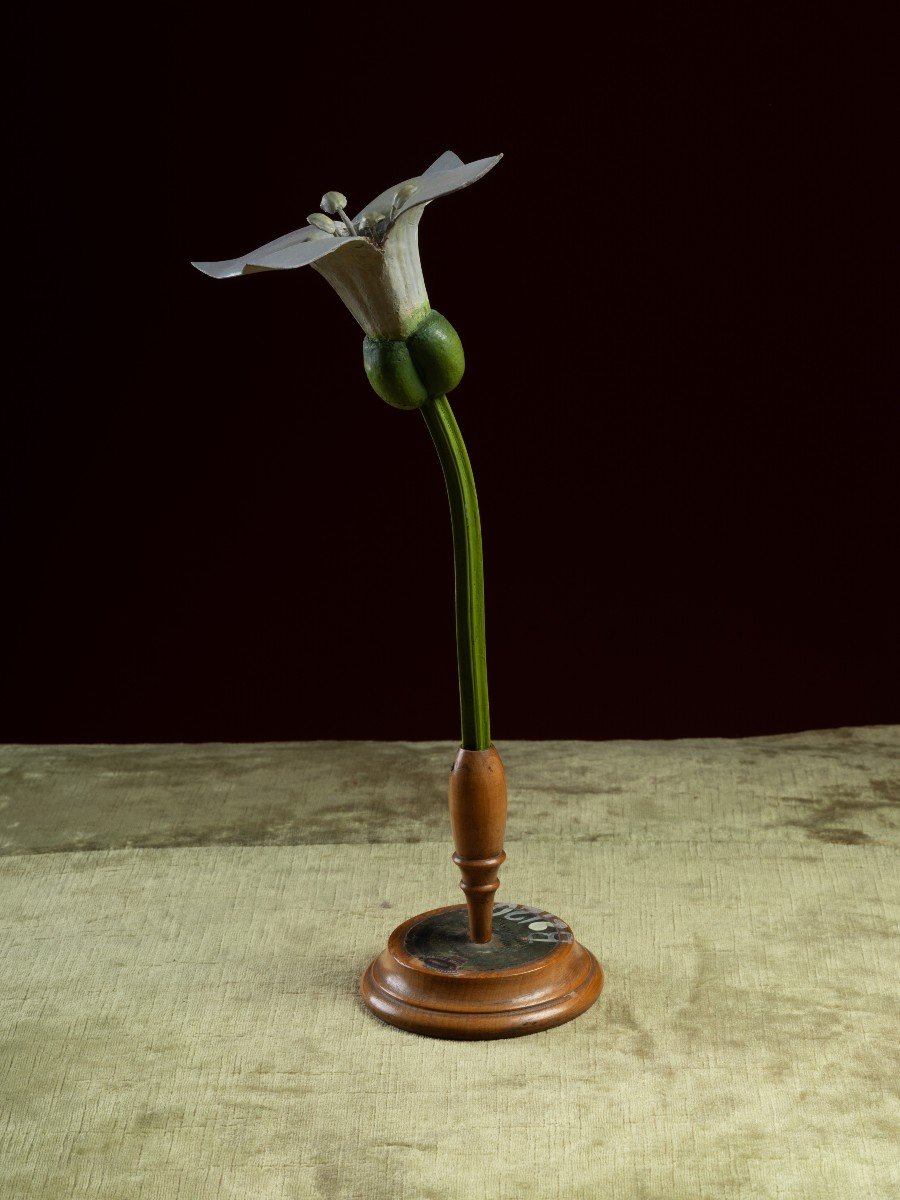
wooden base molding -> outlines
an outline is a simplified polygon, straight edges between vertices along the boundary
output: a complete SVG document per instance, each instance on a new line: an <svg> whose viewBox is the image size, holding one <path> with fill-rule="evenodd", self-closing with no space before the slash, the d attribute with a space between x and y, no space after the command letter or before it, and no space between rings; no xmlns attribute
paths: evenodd
<svg viewBox="0 0 900 1200"><path fill-rule="evenodd" d="M576 942L570 928L559 918L528 905L496 904L492 910L492 936L488 942L472 941L466 904L436 909L409 919L392 932L387 949L370 964L361 982L362 998L370 1010L383 1021L409 1031L430 1036L464 1040L479 1040L519 1036L557 1026L583 1013L599 996L603 983L603 970L592 954Z"/></svg>

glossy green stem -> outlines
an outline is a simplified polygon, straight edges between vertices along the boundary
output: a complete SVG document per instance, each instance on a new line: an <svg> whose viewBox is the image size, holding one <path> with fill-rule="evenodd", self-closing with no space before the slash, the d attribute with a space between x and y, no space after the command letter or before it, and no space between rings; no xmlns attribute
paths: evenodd
<svg viewBox="0 0 900 1200"><path fill-rule="evenodd" d="M421 410L438 453L444 475L450 504L454 558L457 652L463 749L486 750L491 746L485 636L483 554L478 500L471 465L462 436L447 398L439 397L423 403Z"/></svg>

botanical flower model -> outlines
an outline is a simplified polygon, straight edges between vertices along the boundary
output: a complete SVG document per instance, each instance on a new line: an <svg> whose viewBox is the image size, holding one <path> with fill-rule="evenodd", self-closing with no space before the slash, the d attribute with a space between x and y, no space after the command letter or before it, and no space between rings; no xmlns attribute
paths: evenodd
<svg viewBox="0 0 900 1200"><path fill-rule="evenodd" d="M429 316L450 344L444 348L443 359L457 358L460 376L464 360L454 330L430 309L419 256L418 227L425 205L437 198L475 183L499 161L500 155L465 164L453 153L446 152L420 177L412 178L380 194L351 220L346 212L347 198L337 191L326 192L321 201L322 212L309 215L307 225L236 259L219 262L194 262L194 267L215 278L311 265L334 287L372 342L405 342ZM401 350L377 353L374 347L367 347L366 366L376 390L397 407L419 407L434 389L425 378L419 388ZM459 381L448 380L440 392L446 392ZM383 372L386 395L381 392L379 377Z"/></svg>
<svg viewBox="0 0 900 1200"><path fill-rule="evenodd" d="M480 518L471 467L461 435L445 395L458 385L464 370L464 354L458 335L448 321L430 307L419 258L418 225L427 203L476 182L500 161L500 155L467 163L448 151L421 175L385 191L352 219L346 214L347 198L339 192L329 191L321 198L322 211L309 216L307 225L241 257L228 261L192 263L203 273L217 278L310 265L330 282L364 330L364 367L373 389L388 403L400 409L421 409L440 457L450 499L456 580L457 645L464 749L482 750L490 746L484 627L483 575Z"/></svg>

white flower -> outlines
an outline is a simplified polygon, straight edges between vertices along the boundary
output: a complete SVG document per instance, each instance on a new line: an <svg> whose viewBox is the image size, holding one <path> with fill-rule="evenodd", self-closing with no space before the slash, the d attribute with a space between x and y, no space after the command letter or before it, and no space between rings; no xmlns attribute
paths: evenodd
<svg viewBox="0 0 900 1200"><path fill-rule="evenodd" d="M423 175L406 181L380 194L351 220L344 211L347 200L340 192L328 192L322 199L323 214L313 214L308 225L236 259L218 262L196 262L192 264L205 274L218 278L269 270L281 270L310 265L327 279L344 301L366 334L373 339L403 340L413 332L430 311L418 250L418 224L425 205L437 198L463 188L478 180L500 160L500 155L464 164L455 154L446 151Z"/></svg>

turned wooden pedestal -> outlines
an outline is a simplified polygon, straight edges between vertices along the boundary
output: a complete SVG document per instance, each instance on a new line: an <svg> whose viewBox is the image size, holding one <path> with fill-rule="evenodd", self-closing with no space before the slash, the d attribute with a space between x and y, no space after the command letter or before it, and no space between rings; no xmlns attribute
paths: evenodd
<svg viewBox="0 0 900 1200"><path fill-rule="evenodd" d="M407 920L392 932L386 950L370 964L361 981L364 1003L382 1020L407 1030L431 1036L471 1040L516 1036L553 1027L580 1015L597 999L603 984L603 971L594 956L576 942L570 928L559 917L525 904L494 904L498 870L506 858L503 848L506 814L506 786L502 762L494 746L484 751L460 750L452 770L449 789L451 823L466 904L436 909Z"/></svg>

